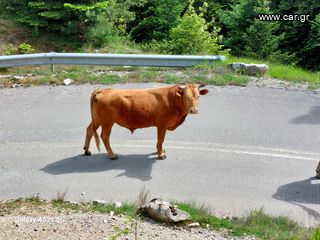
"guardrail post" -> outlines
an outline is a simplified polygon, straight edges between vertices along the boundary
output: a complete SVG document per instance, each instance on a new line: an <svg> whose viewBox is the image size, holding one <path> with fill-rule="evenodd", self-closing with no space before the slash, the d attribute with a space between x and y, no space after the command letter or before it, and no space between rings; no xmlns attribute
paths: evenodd
<svg viewBox="0 0 320 240"><path fill-rule="evenodd" d="M53 75L55 72L55 65L53 64L51 64L51 71ZM53 55L56 53L53 51L49 52ZM49 61L53 61L52 57L48 58L51 60Z"/></svg>
<svg viewBox="0 0 320 240"><path fill-rule="evenodd" d="M53 64L51 64L51 71L53 75L55 72L55 65Z"/></svg>

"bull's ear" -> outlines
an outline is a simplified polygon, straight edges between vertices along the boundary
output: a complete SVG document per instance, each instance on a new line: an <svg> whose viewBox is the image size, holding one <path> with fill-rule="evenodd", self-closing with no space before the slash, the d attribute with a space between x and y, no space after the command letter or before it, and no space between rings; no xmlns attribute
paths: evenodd
<svg viewBox="0 0 320 240"><path fill-rule="evenodd" d="M205 95L210 91L207 89L202 89L199 91L200 95Z"/></svg>
<svg viewBox="0 0 320 240"><path fill-rule="evenodd" d="M183 95L183 91L187 88L185 87L187 86L181 85L179 87L178 85L178 90L176 94L177 96L181 97Z"/></svg>

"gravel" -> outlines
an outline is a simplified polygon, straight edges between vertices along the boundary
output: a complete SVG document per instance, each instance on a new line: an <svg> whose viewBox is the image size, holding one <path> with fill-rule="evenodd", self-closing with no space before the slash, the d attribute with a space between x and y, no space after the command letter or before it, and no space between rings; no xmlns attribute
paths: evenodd
<svg viewBox="0 0 320 240"><path fill-rule="evenodd" d="M0 239L87 239L111 239L113 236L117 239L139 239L143 240L148 239L182 239L187 240L200 239L229 240L255 240L256 238L247 236L243 237L227 237L225 232L220 232L198 227L192 228L172 226L168 226L164 224L158 223L148 219L139 219L136 226L136 220L130 218L123 215L119 216L110 216L110 214L89 213L85 214L74 213L70 214L57 214L47 215L9 215L0 217Z"/></svg>

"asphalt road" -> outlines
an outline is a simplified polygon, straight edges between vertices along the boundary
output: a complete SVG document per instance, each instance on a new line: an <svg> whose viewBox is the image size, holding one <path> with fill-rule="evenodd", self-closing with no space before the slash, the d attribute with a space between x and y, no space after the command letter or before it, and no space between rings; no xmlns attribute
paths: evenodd
<svg viewBox="0 0 320 240"><path fill-rule="evenodd" d="M184 124L174 131L168 133L165 142L167 160L157 160L155 155L156 129L152 128L137 130L133 135L126 129L115 126L111 136L111 145L119 156L119 160L112 161L107 158L105 151L98 153L92 141L93 156L87 157L82 155L85 130L90 118L89 107L89 97L92 91L100 86L81 85L76 86L43 87L0 89L0 199L6 199L31 196L38 193L41 197L52 199L58 191L67 191L67 199L75 201L101 199L108 201L134 201L143 186L150 191L152 197L162 197L169 199L195 201L200 204L205 203L211 207L217 215L243 215L254 209L263 208L267 213L275 215L285 215L305 225L319 224L320 218L320 181L313 178L320 156L320 95L311 92L252 87L209 87L209 94L200 98L199 115L189 115ZM122 88L138 88L160 86L156 84L127 84L112 86Z"/></svg>

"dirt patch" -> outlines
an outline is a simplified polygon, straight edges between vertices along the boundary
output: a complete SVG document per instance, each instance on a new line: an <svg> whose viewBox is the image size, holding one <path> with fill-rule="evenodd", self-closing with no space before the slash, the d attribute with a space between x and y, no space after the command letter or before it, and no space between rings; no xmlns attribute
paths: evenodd
<svg viewBox="0 0 320 240"><path fill-rule="evenodd" d="M49 215L21 215L0 217L0 238L3 239L185 239L189 240L200 239L206 239L225 240L229 239L240 240L252 240L257 239L252 237L226 237L224 232L219 232L201 228L193 228L172 226L168 226L164 224L156 223L153 220L143 219L136 220L123 215L117 216L112 216L109 214L97 214L93 213L81 214L64 214L52 213Z"/></svg>
<svg viewBox="0 0 320 240"><path fill-rule="evenodd" d="M0 201L0 239L140 239L185 239L189 240L200 239L206 239L225 240L229 239L238 240L257 240L257 238L248 236L242 237L228 237L228 233L226 230L216 231L206 228L171 225L156 222L149 218L141 217L133 217L122 214L115 215L113 211L104 214L90 211L90 205L83 203L71 204L75 209L67 208L55 207L51 202L34 197L27 200L20 199L9 201Z"/></svg>
<svg viewBox="0 0 320 240"><path fill-rule="evenodd" d="M17 46L22 43L27 41L27 37L25 36L30 36L31 34L30 30L26 28L14 23L14 22L0 18L0 55L4 54L8 47L13 46Z"/></svg>

